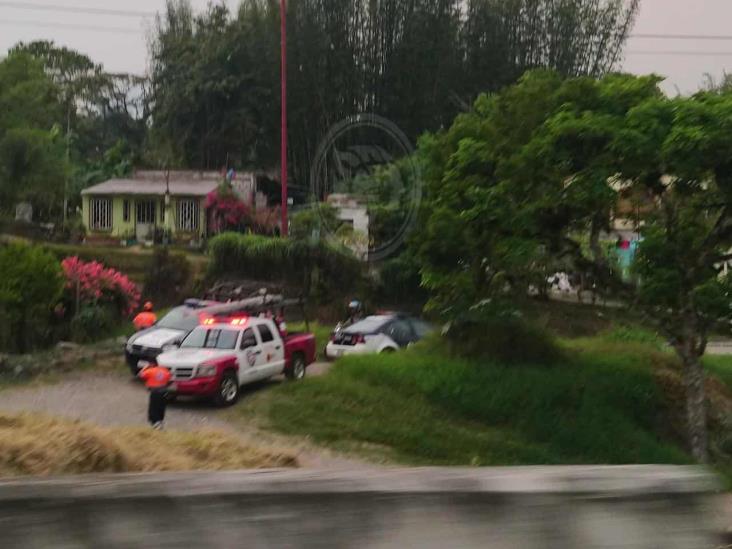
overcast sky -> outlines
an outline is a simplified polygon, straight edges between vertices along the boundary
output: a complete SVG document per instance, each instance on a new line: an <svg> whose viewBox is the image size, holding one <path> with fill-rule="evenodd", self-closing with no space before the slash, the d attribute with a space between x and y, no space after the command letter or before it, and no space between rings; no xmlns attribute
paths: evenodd
<svg viewBox="0 0 732 549"><path fill-rule="evenodd" d="M72 6L147 12L163 9L164 0L0 0L0 53L5 51L19 41L50 39L59 44L84 52L103 64L108 71L144 73L147 65L147 39L151 20L139 16L134 17L23 9L22 5ZM732 40L715 40L647 39L634 37L628 42L623 69L638 74L654 72L667 77L665 88L669 93L689 93L698 89L706 72L719 77L725 70L732 71ZM732 35L732 0L641 0L641 12L634 30L634 34ZM209 0L191 0L195 9L203 9Z"/></svg>

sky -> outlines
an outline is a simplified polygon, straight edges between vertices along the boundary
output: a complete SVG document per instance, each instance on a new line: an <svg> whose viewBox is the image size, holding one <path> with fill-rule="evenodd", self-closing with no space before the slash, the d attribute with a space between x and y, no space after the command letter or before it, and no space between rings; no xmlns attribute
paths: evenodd
<svg viewBox="0 0 732 549"><path fill-rule="evenodd" d="M732 0L641 0L641 9L633 34L728 36L727 40L677 39L630 37L621 69L637 74L656 73L667 78L663 88L671 95L692 93L700 87L707 73L719 78L726 71L732 72ZM18 42L40 39L50 39L61 45L84 52L111 72L127 72L143 74L147 67L147 45L153 18L139 16L77 13L72 10L60 11L28 9L29 5L77 7L135 12L153 12L163 8L166 0L0 0L0 52L4 52ZM194 9L204 9L209 0L191 0Z"/></svg>

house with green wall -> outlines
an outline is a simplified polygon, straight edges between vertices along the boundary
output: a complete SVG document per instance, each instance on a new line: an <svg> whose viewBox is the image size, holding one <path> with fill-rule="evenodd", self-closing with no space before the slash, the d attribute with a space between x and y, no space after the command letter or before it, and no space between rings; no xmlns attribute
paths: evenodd
<svg viewBox="0 0 732 549"><path fill-rule="evenodd" d="M132 177L124 179L113 179L93 186L82 191L82 215L88 237L93 240L136 240L141 242L154 240L155 235L165 231L177 242L200 241L208 236L206 204L207 196L216 189L223 177L217 172L136 172ZM240 194L244 195L249 191L247 187L249 179L237 183ZM254 179L250 182L254 193Z"/></svg>

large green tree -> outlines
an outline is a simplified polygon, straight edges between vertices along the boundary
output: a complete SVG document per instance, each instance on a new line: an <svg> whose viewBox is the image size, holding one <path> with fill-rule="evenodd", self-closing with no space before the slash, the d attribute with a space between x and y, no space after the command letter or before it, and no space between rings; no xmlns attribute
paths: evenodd
<svg viewBox="0 0 732 549"><path fill-rule="evenodd" d="M472 113L460 116L448 131L424 138L419 149L425 160L429 196L421 215L420 239L414 243L421 263L424 284L432 293L432 307L454 315L485 299L522 299L554 269L565 268L593 274L600 290L639 306L667 337L683 363L687 397L689 446L697 460L707 461L708 451L702 359L710 330L716 322L729 318L732 311L727 278L719 272L732 246L732 210L729 205L732 188L732 148L728 140L732 126L732 95L709 92L690 98L667 99L658 88L659 78L611 75L598 80L586 77L565 80L551 72L533 72L497 96L479 98ZM632 279L624 278L602 240L612 238L612 219L619 214L621 199L634 195L641 204L634 219L643 236Z"/></svg>
<svg viewBox="0 0 732 549"><path fill-rule="evenodd" d="M59 212L64 189L64 182L69 168L65 158L65 149L60 127L63 117L60 99L60 90L45 73L41 63L31 55L24 53L12 53L0 63L0 207L7 213L11 212L17 202L23 200L30 201L41 219L46 219Z"/></svg>

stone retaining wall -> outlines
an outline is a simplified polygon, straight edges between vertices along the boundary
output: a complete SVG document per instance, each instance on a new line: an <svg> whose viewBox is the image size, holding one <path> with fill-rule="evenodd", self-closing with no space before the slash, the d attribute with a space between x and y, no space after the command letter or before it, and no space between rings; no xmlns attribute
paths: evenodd
<svg viewBox="0 0 732 549"><path fill-rule="evenodd" d="M591 467L464 469L455 468L391 469L328 472L307 470L100 476L42 480L26 479L0 481L0 545L4 548L142 548L153 547L198 548L522 548L592 549L607 548L711 549L719 544L710 512L716 480L706 472L696 468L632 467Z"/></svg>

